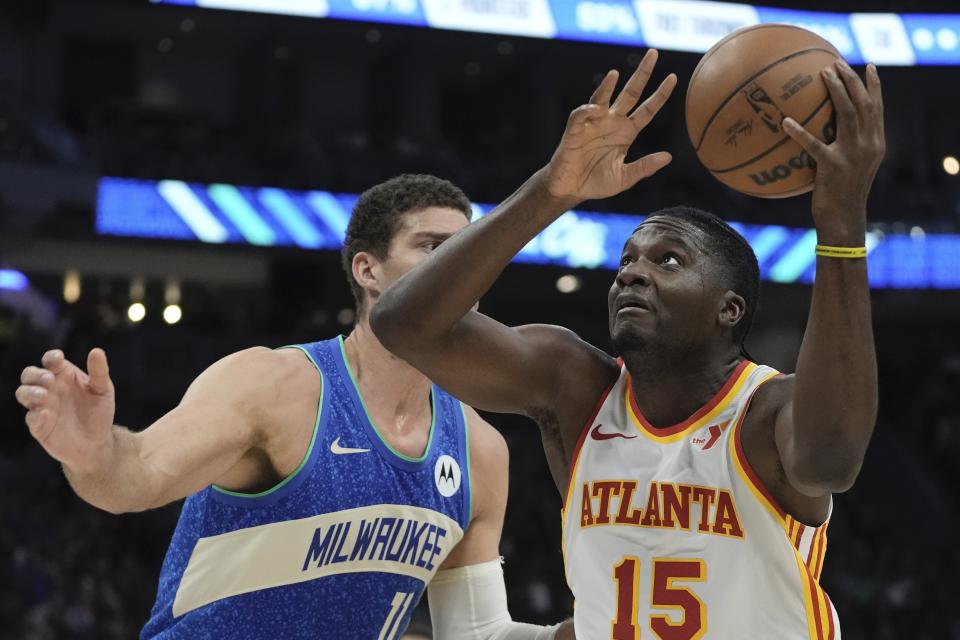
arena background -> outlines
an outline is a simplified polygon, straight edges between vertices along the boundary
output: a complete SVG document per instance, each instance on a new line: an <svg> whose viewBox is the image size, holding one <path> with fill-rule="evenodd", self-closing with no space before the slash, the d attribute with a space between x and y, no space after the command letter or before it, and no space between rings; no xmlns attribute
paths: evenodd
<svg viewBox="0 0 960 640"><path fill-rule="evenodd" d="M428 172L453 180L477 203L498 203L549 158L569 111L586 99L604 69L630 70L644 50L622 21L579 37L539 38L466 32L381 22L417 0L335 1L330 6L368 9L369 22L159 5L132 0L3 2L0 14L0 402L0 638L134 638L152 603L159 569L180 505L141 514L110 516L75 498L58 468L29 436L13 394L21 369L55 345L79 362L93 345L107 349L117 390L117 423L141 429L175 405L191 379L217 358L240 348L311 341L350 331L351 297L333 249L250 245L250 234L225 244L116 235L154 221L159 179L202 191L215 184L278 188L291 199L308 190L352 195L401 172ZM881 388L880 420L859 481L851 491L836 498L823 581L840 615L845 639L960 638L957 472L960 468L960 235L960 179L947 156L959 156L960 48L947 34L954 19L932 18L940 58L913 32L916 57L880 66L886 100L888 153L870 199L871 236L889 248L873 299ZM552 487L535 427L524 419L493 415L511 447L511 493L502 544L511 610L516 619L549 624L572 613L559 550L560 498ZM673 151L676 162L656 178L611 201L586 203L589 211L639 215L676 202L700 206L742 223L809 228L809 197L770 202L741 196L717 184L696 162L683 125L683 88L700 55L663 46L658 76L677 71L682 87L637 146ZM482 303L483 311L509 324L548 322L566 325L596 344L607 347L605 293L613 274L587 255L575 228L553 253L543 248L544 265L513 264ZM748 346L758 360L792 371L809 304L811 270L797 268L764 284L760 314ZM790 2L776 3L783 8L840 12L949 13L955 2ZM455 2L475 11L517 10L537 1ZM140 179L115 183L130 188L106 200L104 177ZM161 312L173 302L183 311L179 323L167 324ZM130 321L128 307L139 300L146 307L143 321ZM551 6L580 11L584 2L554 0ZM587 3L633 10L630 1ZM117 225L105 236L98 210Z"/></svg>

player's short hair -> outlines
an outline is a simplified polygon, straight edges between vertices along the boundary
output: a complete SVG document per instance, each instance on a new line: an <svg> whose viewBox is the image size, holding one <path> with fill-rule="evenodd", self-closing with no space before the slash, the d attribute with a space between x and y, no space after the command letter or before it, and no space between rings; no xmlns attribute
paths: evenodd
<svg viewBox="0 0 960 640"><path fill-rule="evenodd" d="M706 250L710 256L719 259L722 278L728 288L743 297L746 305L743 318L733 329L733 339L740 349L742 354L749 357L743 344L752 326L759 302L760 288L760 273L757 258L752 248L743 236L717 215L695 207L679 205L656 211L649 215L677 219L687 223L703 231L707 242Z"/></svg>
<svg viewBox="0 0 960 640"><path fill-rule="evenodd" d="M357 253L363 251L370 253L382 260L386 259L392 239L401 227L405 215L431 207L443 207L462 211L469 221L471 214L470 202L463 191L449 181L431 175L419 174L403 174L375 186L362 193L354 208L347 228L341 256L341 261L353 294L358 312L363 306L363 290L352 274L352 262Z"/></svg>

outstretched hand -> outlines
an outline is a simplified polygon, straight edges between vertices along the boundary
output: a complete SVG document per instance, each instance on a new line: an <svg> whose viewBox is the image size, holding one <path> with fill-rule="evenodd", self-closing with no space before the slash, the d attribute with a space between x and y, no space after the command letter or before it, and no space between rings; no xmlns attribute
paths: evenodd
<svg viewBox="0 0 960 640"><path fill-rule="evenodd" d="M659 52L650 48L615 100L610 104L619 74L614 70L609 71L596 89L588 104L579 107L572 112L561 140L547 168L547 187L553 197L572 202L609 197L625 191L641 180L650 176L671 162L672 156L666 151L651 153L629 163L625 161L627 151L638 135L655 117L676 87L677 79L675 74L668 75L653 94L638 105L655 67Z"/></svg>
<svg viewBox="0 0 960 640"><path fill-rule="evenodd" d="M866 221L866 205L870 189L885 153L885 143L881 86L876 67L868 64L865 84L845 62L839 61L825 69L822 73L836 111L837 124L835 140L829 144L822 142L790 117L783 121L784 131L802 146L818 164L813 195L813 217L822 243L857 246L863 243Z"/></svg>
<svg viewBox="0 0 960 640"><path fill-rule="evenodd" d="M51 350L44 354L41 367L31 366L24 369L16 396L19 403L28 410L25 421L32 435L52 457L64 464L67 468L80 473L97 471L109 451L115 407L113 383L110 378L106 355L102 349L93 349L88 356L87 373L67 360L61 350Z"/></svg>

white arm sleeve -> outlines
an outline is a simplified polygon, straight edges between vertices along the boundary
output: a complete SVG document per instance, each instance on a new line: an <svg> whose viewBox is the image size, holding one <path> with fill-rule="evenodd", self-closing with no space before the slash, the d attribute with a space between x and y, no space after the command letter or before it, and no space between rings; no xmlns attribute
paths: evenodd
<svg viewBox="0 0 960 640"><path fill-rule="evenodd" d="M428 598L435 640L553 640L559 625L547 627L513 622L508 611L503 571L499 560L439 571L428 586Z"/></svg>

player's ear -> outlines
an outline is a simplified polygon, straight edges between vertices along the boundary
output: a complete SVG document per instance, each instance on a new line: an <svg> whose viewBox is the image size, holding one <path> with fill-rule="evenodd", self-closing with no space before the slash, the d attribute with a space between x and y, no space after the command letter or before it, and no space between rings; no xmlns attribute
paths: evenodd
<svg viewBox="0 0 960 640"><path fill-rule="evenodd" d="M351 266L354 279L367 293L374 302L386 287L383 284L383 273L382 262L377 256L372 253L364 251L359 251L354 255Z"/></svg>
<svg viewBox="0 0 960 640"><path fill-rule="evenodd" d="M720 325L731 329L741 321L742 321L746 311L746 303L743 297L732 291L727 291L723 297L723 302L719 312L718 319Z"/></svg>

